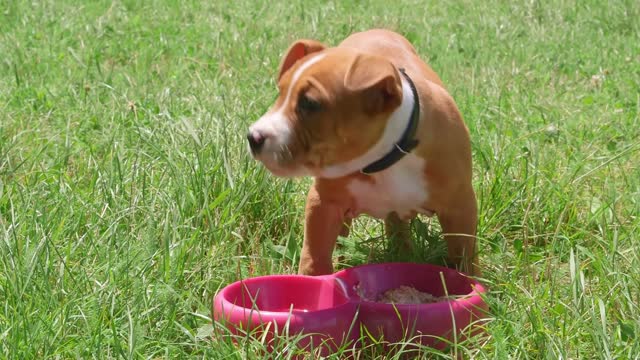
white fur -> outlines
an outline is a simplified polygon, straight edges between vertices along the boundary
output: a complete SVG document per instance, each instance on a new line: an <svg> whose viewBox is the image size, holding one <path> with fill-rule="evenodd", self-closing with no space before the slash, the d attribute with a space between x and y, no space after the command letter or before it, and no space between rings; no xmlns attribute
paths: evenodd
<svg viewBox="0 0 640 360"><path fill-rule="evenodd" d="M414 103L413 94L411 88L404 78L402 78L403 99L401 104L391 115L388 121L382 136L376 144L364 154L349 161L342 163L329 166L321 170L319 176L327 178L336 178L359 171L368 165L381 158L392 150L401 137L409 123Z"/></svg>
<svg viewBox="0 0 640 360"><path fill-rule="evenodd" d="M434 214L423 207L428 198L427 188L424 173L426 163L424 159L413 154L408 154L390 168L370 175L375 178L375 183L356 179L348 183L347 188L355 199L356 208L352 210L355 216L364 213L383 220L391 212L396 212L400 218L407 218L420 212L429 216Z"/></svg>
<svg viewBox="0 0 640 360"><path fill-rule="evenodd" d="M285 110L289 103L293 89L305 70L322 59L325 55L321 54L310 58L296 70L289 85L285 98L281 106L277 110L268 113L264 115L250 127L250 131L255 131L267 135L264 147L261 153L265 156L271 155L275 157L285 147L289 144L292 132L289 119L285 115ZM277 162L277 159L272 159Z"/></svg>

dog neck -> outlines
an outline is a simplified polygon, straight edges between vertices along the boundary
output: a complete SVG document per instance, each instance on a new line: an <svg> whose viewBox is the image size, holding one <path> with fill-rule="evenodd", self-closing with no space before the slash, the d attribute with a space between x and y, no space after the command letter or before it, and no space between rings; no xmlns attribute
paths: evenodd
<svg viewBox="0 0 640 360"><path fill-rule="evenodd" d="M419 119L419 108L417 117L414 110L419 107L419 101L411 83L409 83L410 79L402 72L404 76L401 76L403 96L401 104L390 116L383 133L379 140L364 154L346 162L329 166L325 168L321 171L320 176L326 178L336 178L358 172L371 173L385 169L397 162L405 154L401 152L399 157L395 158L398 154L390 155L394 157L386 159L390 154L401 150L405 151L406 147L398 149L398 146L404 144L405 139L409 139L413 140ZM365 172L372 165L376 165L375 171ZM379 161L382 161L383 168L378 168ZM405 152L410 152L412 148Z"/></svg>

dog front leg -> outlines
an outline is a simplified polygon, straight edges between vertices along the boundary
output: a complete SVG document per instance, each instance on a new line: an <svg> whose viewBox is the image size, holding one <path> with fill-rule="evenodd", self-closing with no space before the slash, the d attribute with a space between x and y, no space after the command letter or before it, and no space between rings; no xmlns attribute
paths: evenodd
<svg viewBox="0 0 640 360"><path fill-rule="evenodd" d="M455 197L450 203L452 208L444 210L437 214L444 234L445 241L447 242L448 258L449 263L457 267L460 271L477 276L481 275L478 259L476 239L477 215L477 208L475 196L472 189L467 189L464 191L458 192Z"/></svg>
<svg viewBox="0 0 640 360"><path fill-rule="evenodd" d="M330 202L322 201L314 187L312 188L308 196L305 211L304 237L298 273L304 275L318 275L331 274L333 271L332 254L338 237L344 228L344 213L339 206Z"/></svg>

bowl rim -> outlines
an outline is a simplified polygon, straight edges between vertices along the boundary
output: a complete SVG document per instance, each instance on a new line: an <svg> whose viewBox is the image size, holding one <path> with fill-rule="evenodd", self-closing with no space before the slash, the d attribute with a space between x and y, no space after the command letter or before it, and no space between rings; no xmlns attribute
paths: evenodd
<svg viewBox="0 0 640 360"><path fill-rule="evenodd" d="M324 275L318 276L279 274L273 275L265 275L247 278L236 281L219 290L215 296L213 306L214 310L220 306L223 313L227 314L231 312L243 311L245 315L254 316L263 316L268 320L277 318L292 321L298 316L308 316L311 314L320 314L323 312L331 313L336 312L344 307L352 307L357 305L348 294L344 294L345 301L343 303L330 307L312 310L306 310L292 308L286 311L261 310L254 307L244 307L229 300L228 296L229 292L233 291L247 281L254 282L285 279L286 280L294 279L297 280L305 279L320 282L335 278L333 274ZM251 304L256 304L253 300ZM226 316L222 315L223 319Z"/></svg>

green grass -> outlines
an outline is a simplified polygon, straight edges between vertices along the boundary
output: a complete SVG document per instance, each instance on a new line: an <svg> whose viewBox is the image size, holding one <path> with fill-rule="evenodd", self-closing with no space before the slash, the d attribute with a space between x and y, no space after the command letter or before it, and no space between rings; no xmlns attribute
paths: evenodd
<svg viewBox="0 0 640 360"><path fill-rule="evenodd" d="M261 342L241 339L239 347L221 337L210 341L210 303L217 289L244 276L295 272L302 229L304 195L310 180L283 181L272 177L248 157L243 139L247 126L264 112L275 96L274 75L282 53L293 39L309 36L334 45L353 31L376 27L392 28L406 35L441 76L458 103L472 134L475 182L480 208L479 236L491 314L485 336L454 346L440 357L509 358L638 358L640 351L640 164L640 4L636 1L401 1L266 2L244 1L93 1L0 1L0 357L13 359L58 358L255 358ZM364 263L372 251L376 260L385 260L381 223L363 218L344 242L342 267ZM438 261L442 254L437 223L423 220L413 223L426 261ZM378 347L363 350L364 359L383 354Z"/></svg>

